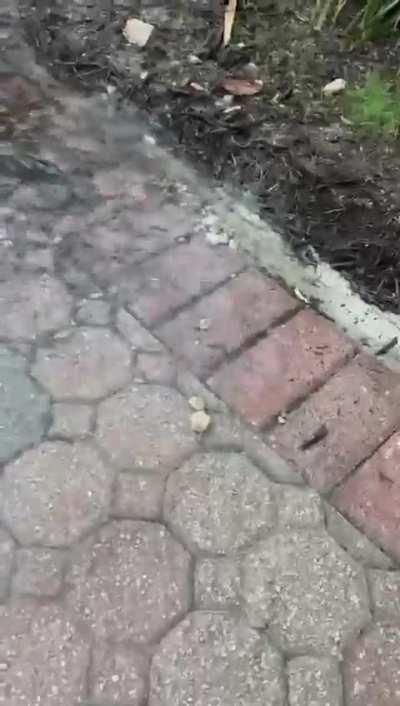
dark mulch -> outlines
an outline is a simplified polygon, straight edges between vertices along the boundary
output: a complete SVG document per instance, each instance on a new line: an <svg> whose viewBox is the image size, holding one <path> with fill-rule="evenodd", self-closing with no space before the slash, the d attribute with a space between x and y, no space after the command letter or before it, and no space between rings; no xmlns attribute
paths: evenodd
<svg viewBox="0 0 400 706"><path fill-rule="evenodd" d="M309 256L311 244L319 255L348 278L364 299L394 312L400 312L400 151L397 143L372 139L353 130L342 118L345 107L345 95L331 99L321 98L321 87L337 76L355 85L370 70L390 70L399 66L400 50L395 41L379 45L351 44L347 36L328 30L317 34L313 29L303 3L292 0L243 0L236 21L233 41L226 50L219 47L221 9L198 0L152 4L147 0L51 0L22 0L21 8L30 40L58 78L73 80L90 90L114 83L121 97L134 100L175 133L179 145L198 162L203 162L217 179L226 180L257 195L263 212L280 227L300 256ZM128 16L138 16L156 25L151 40L143 51L127 45L120 32ZM220 85L225 76L253 78L255 74L265 83L261 93L253 97L229 98Z"/></svg>

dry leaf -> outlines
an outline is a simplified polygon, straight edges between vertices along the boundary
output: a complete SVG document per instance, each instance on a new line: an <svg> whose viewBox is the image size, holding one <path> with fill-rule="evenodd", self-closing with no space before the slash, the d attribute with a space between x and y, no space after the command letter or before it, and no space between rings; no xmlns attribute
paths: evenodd
<svg viewBox="0 0 400 706"><path fill-rule="evenodd" d="M263 86L263 82L260 80L237 79L233 78L227 78L222 82L222 86L227 92L237 96L250 96L254 95L258 93L262 90Z"/></svg>
<svg viewBox="0 0 400 706"><path fill-rule="evenodd" d="M223 42L223 46L226 46L230 41L237 8L237 0L228 0L228 3L225 8L224 21Z"/></svg>

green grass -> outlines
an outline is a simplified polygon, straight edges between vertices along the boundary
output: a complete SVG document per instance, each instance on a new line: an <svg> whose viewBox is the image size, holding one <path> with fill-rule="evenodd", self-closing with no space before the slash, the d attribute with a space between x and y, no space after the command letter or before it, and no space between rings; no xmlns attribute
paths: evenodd
<svg viewBox="0 0 400 706"><path fill-rule="evenodd" d="M345 108L346 117L350 119L353 126L375 136L398 137L400 129L400 87L377 73L370 73L367 78L365 84L349 91Z"/></svg>

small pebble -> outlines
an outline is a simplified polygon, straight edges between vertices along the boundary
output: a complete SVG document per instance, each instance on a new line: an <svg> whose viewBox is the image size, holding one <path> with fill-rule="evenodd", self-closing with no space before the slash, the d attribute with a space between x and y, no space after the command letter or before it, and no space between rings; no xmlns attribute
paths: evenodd
<svg viewBox="0 0 400 706"><path fill-rule="evenodd" d="M329 96L334 95L341 92L345 89L347 84L345 80L341 78L337 78L323 87L322 92L325 96Z"/></svg>
<svg viewBox="0 0 400 706"><path fill-rule="evenodd" d="M203 433L207 430L210 425L211 419L207 413L203 411L195 411L191 416L191 427L194 432L199 434Z"/></svg>
<svg viewBox="0 0 400 706"><path fill-rule="evenodd" d="M199 396L192 396L188 401L191 408L196 411L203 411L205 408L205 403L203 399Z"/></svg>
<svg viewBox="0 0 400 706"><path fill-rule="evenodd" d="M211 320L206 318L200 319L200 320L197 328L201 331L208 331L210 327L211 323Z"/></svg>

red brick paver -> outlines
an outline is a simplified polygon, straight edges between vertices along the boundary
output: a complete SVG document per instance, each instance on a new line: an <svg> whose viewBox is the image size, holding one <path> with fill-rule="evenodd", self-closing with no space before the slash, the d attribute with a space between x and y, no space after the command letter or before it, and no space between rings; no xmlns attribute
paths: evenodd
<svg viewBox="0 0 400 706"><path fill-rule="evenodd" d="M333 504L355 524L373 538L385 549L390 552L400 561L400 433L396 433L364 464L333 493L332 500Z"/></svg>
<svg viewBox="0 0 400 706"><path fill-rule="evenodd" d="M358 464L375 450L400 424L400 379L396 374L382 366L373 357L361 355L337 373L330 381L288 417L286 424L274 430L269 436L274 448L297 466L312 486L324 492L345 478Z"/></svg>
<svg viewBox="0 0 400 706"><path fill-rule="evenodd" d="M271 279L263 276L258 271L248 271L240 274L233 280L200 301L194 306L178 315L175 319L157 330L157 334L174 351L179 361L186 363L199 377L204 377L229 354L238 349L248 340L265 330L279 319L298 308L299 304L279 285Z"/></svg>
<svg viewBox="0 0 400 706"><path fill-rule="evenodd" d="M214 375L209 382L211 386L222 398L251 423L260 426L271 423L278 414L285 411L329 377L342 364L350 357L353 351L353 344L329 322L307 309L299 313L289 322L274 330L271 335L243 354L235 361L228 364Z"/></svg>
<svg viewBox="0 0 400 706"><path fill-rule="evenodd" d="M189 243L184 243L145 262L136 266L134 271L120 282L119 289L128 308L148 325L155 325L195 297L206 293L214 287L244 268L244 261L236 253L229 249L218 250L213 249L202 240L194 240Z"/></svg>

